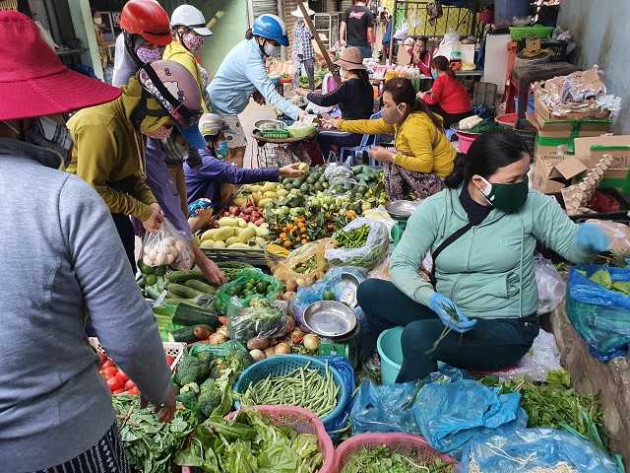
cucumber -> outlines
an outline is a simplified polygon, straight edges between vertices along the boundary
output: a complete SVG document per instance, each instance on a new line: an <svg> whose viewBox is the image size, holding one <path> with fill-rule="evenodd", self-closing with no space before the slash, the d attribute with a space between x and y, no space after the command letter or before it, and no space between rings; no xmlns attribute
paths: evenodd
<svg viewBox="0 0 630 473"><path fill-rule="evenodd" d="M197 341L194 335L194 327L184 327L180 329L176 330L171 333L175 342L188 343L193 343Z"/></svg>
<svg viewBox="0 0 630 473"><path fill-rule="evenodd" d="M212 286L201 281L195 280L189 280L185 282L185 286L193 289L200 292L210 295L214 295L217 290Z"/></svg>
<svg viewBox="0 0 630 473"><path fill-rule="evenodd" d="M193 299L201 294L201 293L189 287L182 285L174 283L167 284L167 289L168 293L176 298Z"/></svg>
<svg viewBox="0 0 630 473"><path fill-rule="evenodd" d="M194 279L205 279L201 270L191 270L189 271L173 271L169 273L165 276L168 282L173 283L184 283L189 280Z"/></svg>
<svg viewBox="0 0 630 473"><path fill-rule="evenodd" d="M176 324L189 326L200 325L207 325L214 329L221 325L215 313L183 302L180 303L176 304L173 319L173 323Z"/></svg>
<svg viewBox="0 0 630 473"><path fill-rule="evenodd" d="M159 298L162 292L154 286L147 286L146 288L145 286L146 295L150 298L155 300Z"/></svg>

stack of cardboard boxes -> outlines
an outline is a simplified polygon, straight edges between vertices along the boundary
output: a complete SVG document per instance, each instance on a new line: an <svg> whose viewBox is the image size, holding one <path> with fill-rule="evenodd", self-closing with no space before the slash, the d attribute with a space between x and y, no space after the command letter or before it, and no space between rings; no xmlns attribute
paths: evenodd
<svg viewBox="0 0 630 473"><path fill-rule="evenodd" d="M613 154L613 165L605 174L602 186L614 187L623 192L630 192L630 185L625 182L630 168L630 136L602 136L610 133L612 123L607 112L595 111L574 112L559 118L547 107L541 98L542 90L538 87L535 91L535 116L530 116L530 120L538 130L535 155L535 165L531 175L532 187L546 194L559 194L563 188L580 178L586 171L595 167L604 154ZM629 187L626 191L623 187Z"/></svg>

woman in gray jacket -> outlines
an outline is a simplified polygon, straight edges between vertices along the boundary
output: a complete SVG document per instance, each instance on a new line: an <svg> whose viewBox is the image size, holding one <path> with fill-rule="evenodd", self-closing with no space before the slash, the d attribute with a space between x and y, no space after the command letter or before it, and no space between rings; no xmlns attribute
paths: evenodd
<svg viewBox="0 0 630 473"><path fill-rule="evenodd" d="M156 404L162 421L171 420L175 409L175 395L169 383L170 373L151 310L141 296L107 207L97 193L80 179L60 171L72 145L61 114L113 100L121 91L68 70L41 38L38 29L28 17L16 12L0 12L0 56L4 67L0 68L0 215L3 231L0 235L0 271L4 277L0 286L0 455L0 473L48 472L125 473L129 471L118 435L109 391L98 371L98 358L84 335L87 316L108 354L138 386L145 400Z"/></svg>

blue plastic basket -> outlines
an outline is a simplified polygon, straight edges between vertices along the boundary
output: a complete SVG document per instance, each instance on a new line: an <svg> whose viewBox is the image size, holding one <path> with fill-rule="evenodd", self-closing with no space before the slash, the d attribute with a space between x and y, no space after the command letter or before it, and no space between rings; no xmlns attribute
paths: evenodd
<svg viewBox="0 0 630 473"><path fill-rule="evenodd" d="M335 384L339 387L339 392L336 408L321 419L325 426L335 420L337 416L342 415L351 394L346 387L340 374L334 367L330 366L314 357L301 355L278 355L255 363L244 371L239 378L234 388L236 392L241 394L245 392L250 385L258 382L272 375L272 377L285 375L308 364L312 368L318 370L320 374L325 375L327 368L332 373Z"/></svg>

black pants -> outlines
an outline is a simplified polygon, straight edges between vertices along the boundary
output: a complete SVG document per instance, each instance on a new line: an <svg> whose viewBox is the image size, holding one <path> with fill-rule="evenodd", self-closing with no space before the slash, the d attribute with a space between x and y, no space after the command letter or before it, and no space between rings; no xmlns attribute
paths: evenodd
<svg viewBox="0 0 630 473"><path fill-rule="evenodd" d="M436 105L437 106L430 106L430 109L435 113L439 115L443 118L443 124L445 129L450 129L451 125L457 123L461 120L468 117L473 115L472 110L467 112L456 114L450 114L446 112L440 107Z"/></svg>
<svg viewBox="0 0 630 473"><path fill-rule="evenodd" d="M111 214L115 225L126 252L128 258L134 275L135 275L137 269L135 257L135 236L133 226L129 216L121 214Z"/></svg>
<svg viewBox="0 0 630 473"><path fill-rule="evenodd" d="M361 284L358 291L358 302L368 318L368 329L362 333L360 356L364 359L371 354L375 347L377 338L382 331L398 326L405 326L402 337L403 362L397 382L406 382L420 379L437 370L437 361L439 360L456 367L476 371L496 371L515 365L529 350L539 331L539 323L536 316L527 317L520 319L478 319L477 325L470 331L464 334L452 332L440 342L436 350L427 355L445 328L437 315L428 308L410 299L396 288L391 282L371 279Z"/></svg>
<svg viewBox="0 0 630 473"><path fill-rule="evenodd" d="M83 473L130 473L130 471L117 427L115 423L102 438L92 447L82 454L60 465L42 470L36 473L68 473L72 472Z"/></svg>

